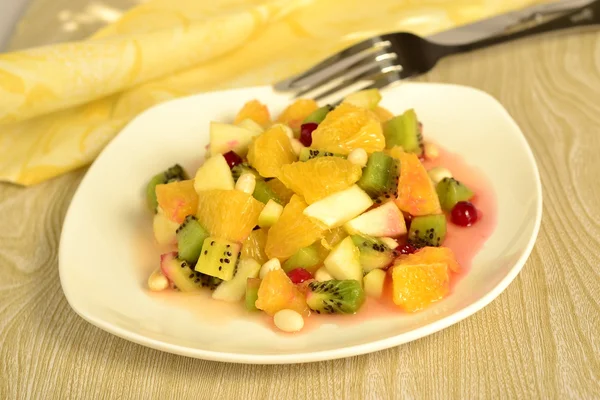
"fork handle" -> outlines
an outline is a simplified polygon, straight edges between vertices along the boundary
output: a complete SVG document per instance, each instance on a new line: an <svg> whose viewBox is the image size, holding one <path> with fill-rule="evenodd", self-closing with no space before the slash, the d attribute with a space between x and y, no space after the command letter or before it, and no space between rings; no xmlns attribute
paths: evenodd
<svg viewBox="0 0 600 400"><path fill-rule="evenodd" d="M466 52L507 42L538 34L561 30L564 29L600 24L600 0L597 0L589 5L579 8L564 15L553 19L547 22L510 34L495 36L470 43L454 46L448 46L448 51L447 55Z"/></svg>

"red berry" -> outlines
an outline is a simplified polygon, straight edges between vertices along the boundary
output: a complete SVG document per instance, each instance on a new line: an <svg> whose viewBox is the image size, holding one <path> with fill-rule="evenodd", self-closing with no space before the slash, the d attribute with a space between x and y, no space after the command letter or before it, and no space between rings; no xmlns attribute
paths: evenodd
<svg viewBox="0 0 600 400"><path fill-rule="evenodd" d="M301 125L299 141L305 146L308 147L312 144L312 132L318 127L318 123L306 123Z"/></svg>
<svg viewBox="0 0 600 400"><path fill-rule="evenodd" d="M454 224L461 226L470 226L477 221L478 217L477 209L475 207L472 203L465 201L461 201L456 204L453 208L451 212L451 219Z"/></svg>
<svg viewBox="0 0 600 400"><path fill-rule="evenodd" d="M405 213L404 216L406 227L408 229L410 229L411 223L413 218L411 214Z"/></svg>
<svg viewBox="0 0 600 400"><path fill-rule="evenodd" d="M401 254L411 254L415 253L418 249L413 246L412 245L407 243L399 248L400 255Z"/></svg>
<svg viewBox="0 0 600 400"><path fill-rule="evenodd" d="M228 165L229 165L230 169L234 167L239 164L243 163L242 159L238 154L233 151L229 151L223 155Z"/></svg>
<svg viewBox="0 0 600 400"><path fill-rule="evenodd" d="M306 270L302 268L296 268L287 273L287 274L290 279L294 284L298 284L313 278L312 274Z"/></svg>

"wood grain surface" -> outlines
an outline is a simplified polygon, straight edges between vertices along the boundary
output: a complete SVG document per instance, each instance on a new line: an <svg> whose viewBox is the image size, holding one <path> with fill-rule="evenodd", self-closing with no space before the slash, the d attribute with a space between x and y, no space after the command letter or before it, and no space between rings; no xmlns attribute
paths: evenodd
<svg viewBox="0 0 600 400"><path fill-rule="evenodd" d="M274 366L238 365L203 361L162 353L122 340L88 324L70 309L60 288L57 263L57 251L62 222L73 194L85 171L78 171L29 189L0 183L0 399L165 399L170 398L193 399L380 399L387 398L432 399L450 398L457 399L596 399L600 398L600 187L600 29L530 39L444 60L429 74L418 80L464 84L481 89L498 98L521 126L538 160L544 188L544 217L537 243L522 272L500 297L473 316L445 330L409 344L368 355L334 361L300 365Z"/></svg>

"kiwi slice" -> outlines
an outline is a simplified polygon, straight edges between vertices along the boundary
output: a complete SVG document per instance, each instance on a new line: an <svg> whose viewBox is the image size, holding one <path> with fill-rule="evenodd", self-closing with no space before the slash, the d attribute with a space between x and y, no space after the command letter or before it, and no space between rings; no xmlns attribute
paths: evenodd
<svg viewBox="0 0 600 400"><path fill-rule="evenodd" d="M360 251L360 258L359 256L360 263L363 268L364 273L368 273L374 269L383 269L389 266L397 255L396 252L391 249L378 239L372 237L360 235L352 235L351 237L354 244Z"/></svg>
<svg viewBox="0 0 600 400"><path fill-rule="evenodd" d="M239 243L232 242L224 239L213 237L207 237L204 241L198 261L195 267L196 271L227 281L231 280L235 274L241 247Z"/></svg>
<svg viewBox="0 0 600 400"><path fill-rule="evenodd" d="M265 204L267 204L269 200L273 200L279 204L283 205L282 201L276 193L267 185L265 181L261 179L257 179L255 188L253 193L253 197L257 200Z"/></svg>
<svg viewBox="0 0 600 400"><path fill-rule="evenodd" d="M156 186L160 184L165 184L177 181L187 180L189 177L185 170L178 164L175 165L160 173L152 177L147 185L146 190L147 203L149 208L156 213L158 205L157 198L155 190Z"/></svg>
<svg viewBox="0 0 600 400"><path fill-rule="evenodd" d="M320 123L324 120L326 116L334 107L330 105L326 105L322 107L321 107L314 111L306 117L302 123L304 124L307 123L315 123L319 124Z"/></svg>
<svg viewBox="0 0 600 400"><path fill-rule="evenodd" d="M303 268L309 271L313 271L315 266L319 265L321 261L319 256L317 246L314 244L307 247L302 248L299 250L287 260L283 263L282 268L286 273L291 271L297 268Z"/></svg>
<svg viewBox="0 0 600 400"><path fill-rule="evenodd" d="M463 201L469 201L475 194L465 185L453 178L449 178L447 177L438 183L436 189L440 202L442 208L446 211L451 211L458 202Z"/></svg>
<svg viewBox="0 0 600 400"><path fill-rule="evenodd" d="M415 112L412 108L406 111L406 112L387 121L383 125L383 131L386 141L386 148L392 148L395 146L400 146L407 152L416 153L417 155L421 155L423 151L423 140L417 117Z"/></svg>
<svg viewBox="0 0 600 400"><path fill-rule="evenodd" d="M261 283L261 279L257 278L248 278L247 280L245 298L245 306L248 311L258 311L255 305L256 301L258 298L258 291Z"/></svg>
<svg viewBox="0 0 600 400"><path fill-rule="evenodd" d="M231 170L231 171L234 181L237 181L242 174L247 173L251 173L255 175L255 177L262 179L262 178L256 170L252 168L249 164L245 163L244 163L234 166Z"/></svg>
<svg viewBox="0 0 600 400"><path fill-rule="evenodd" d="M318 314L331 314L336 313L349 314L353 314L357 312L365 301L365 294L360 282L355 280L328 280L330 281L318 282L314 281L308 284L308 291L306 299L309 307Z"/></svg>
<svg viewBox="0 0 600 400"><path fill-rule="evenodd" d="M316 149L309 148L305 147L300 152L299 157L299 161L307 161L314 158L323 157L331 157L333 156L345 158L344 156L330 152L325 151Z"/></svg>
<svg viewBox="0 0 600 400"><path fill-rule="evenodd" d="M362 174L361 179L356 183L377 203L381 203L388 199L397 197L397 190L399 175L399 163L392 157L382 152L374 152L369 158Z"/></svg>
<svg viewBox="0 0 600 400"><path fill-rule="evenodd" d="M161 270L166 277L172 282L177 289L183 292L189 292L198 291L202 288L208 288L213 291L222 281L222 280L193 270L193 265L190 263L177 257L177 253L169 253L161 255Z"/></svg>
<svg viewBox="0 0 600 400"><path fill-rule="evenodd" d="M446 218L444 214L437 215L433 215L413 217L408 234L408 243L417 248L432 246L434 247L441 246L446 236Z"/></svg>
<svg viewBox="0 0 600 400"><path fill-rule="evenodd" d="M187 261L191 263L195 263L199 257L203 246L204 240L210 235L201 225L195 216L190 215L186 217L183 222L176 231L177 243L179 258Z"/></svg>

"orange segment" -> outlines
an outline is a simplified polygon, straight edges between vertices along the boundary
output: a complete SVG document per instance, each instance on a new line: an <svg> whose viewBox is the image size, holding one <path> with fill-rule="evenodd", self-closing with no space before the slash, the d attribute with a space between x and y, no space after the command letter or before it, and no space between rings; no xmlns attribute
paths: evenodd
<svg viewBox="0 0 600 400"><path fill-rule="evenodd" d="M300 196L294 195L284 209L282 214L275 224L269 230L265 248L265 252L268 258L272 258L287 259L300 249L310 245L322 237L323 229L303 214L303 212L307 205Z"/></svg>
<svg viewBox="0 0 600 400"><path fill-rule="evenodd" d="M276 195L277 195L284 205L288 203L294 194L293 190L287 188L279 179L275 178L266 182L266 185L274 191Z"/></svg>
<svg viewBox="0 0 600 400"><path fill-rule="evenodd" d="M167 217L171 220L180 223L182 223L186 216L195 214L198 206L198 196L194 188L194 180L186 180L184 181L174 182L166 184L161 184L156 186L157 203L161 207Z"/></svg>
<svg viewBox="0 0 600 400"><path fill-rule="evenodd" d="M256 137L249 147L248 155L247 155L250 165L256 169L260 175L266 178L271 177L276 177L279 173L282 166L296 161L297 157L292 147L289 139L282 126L274 126L257 137Z"/></svg>
<svg viewBox="0 0 600 400"><path fill-rule="evenodd" d="M291 309L305 316L309 316L309 311L304 294L294 285L287 275L282 269L278 269L269 272L261 282L258 292L258 297L255 303L255 306L271 316L283 309Z"/></svg>
<svg viewBox="0 0 600 400"><path fill-rule="evenodd" d="M278 118L277 122L283 123L287 125L291 128L295 130L299 129L301 125L303 120L314 111L318 108L317 104L314 100L310 99L298 99L286 108Z"/></svg>
<svg viewBox="0 0 600 400"><path fill-rule="evenodd" d="M418 216L434 214L439 214L442 212L437 194L434 186L427 173L427 171L415 154L407 153L399 153L398 157L400 161L400 176L398 186L398 197L395 201L397 205L401 210L409 213L414 216Z"/></svg>
<svg viewBox="0 0 600 400"><path fill-rule="evenodd" d="M349 187L360 179L362 172L360 166L356 165L345 159L338 157L319 157L303 162L296 162L282 166L281 171L278 177L285 185L296 193L304 197L309 205L331 194L345 189Z"/></svg>
<svg viewBox="0 0 600 400"><path fill-rule="evenodd" d="M312 134L312 143L311 147L337 154L348 155L353 149L362 148L370 154L374 152L383 150L385 146L385 138L382 132L381 123L377 117L372 111L352 105L348 103L343 103L327 114L323 121Z"/></svg>
<svg viewBox="0 0 600 400"><path fill-rule="evenodd" d="M252 258L261 264L264 264L268 260L264 252L267 236L267 230L263 228L262 229L254 230L250 233L242 245L241 254L240 258L243 259Z"/></svg>
<svg viewBox="0 0 600 400"><path fill-rule="evenodd" d="M270 114L268 108L258 100L254 99L245 103L241 110L236 115L234 123L236 124L246 119L250 119L254 121L260 125L264 127L270 125L271 121Z"/></svg>
<svg viewBox="0 0 600 400"><path fill-rule="evenodd" d="M201 191L198 195L199 206L196 215L200 223L205 229L209 231L210 235L236 242L243 242L252 231L257 224L259 215L263 208L264 204L254 199L251 195L238 190L208 190L206 191Z"/></svg>
<svg viewBox="0 0 600 400"><path fill-rule="evenodd" d="M377 106L373 111L379 120L382 123L394 117L394 115L390 111L383 107L379 106Z"/></svg>

